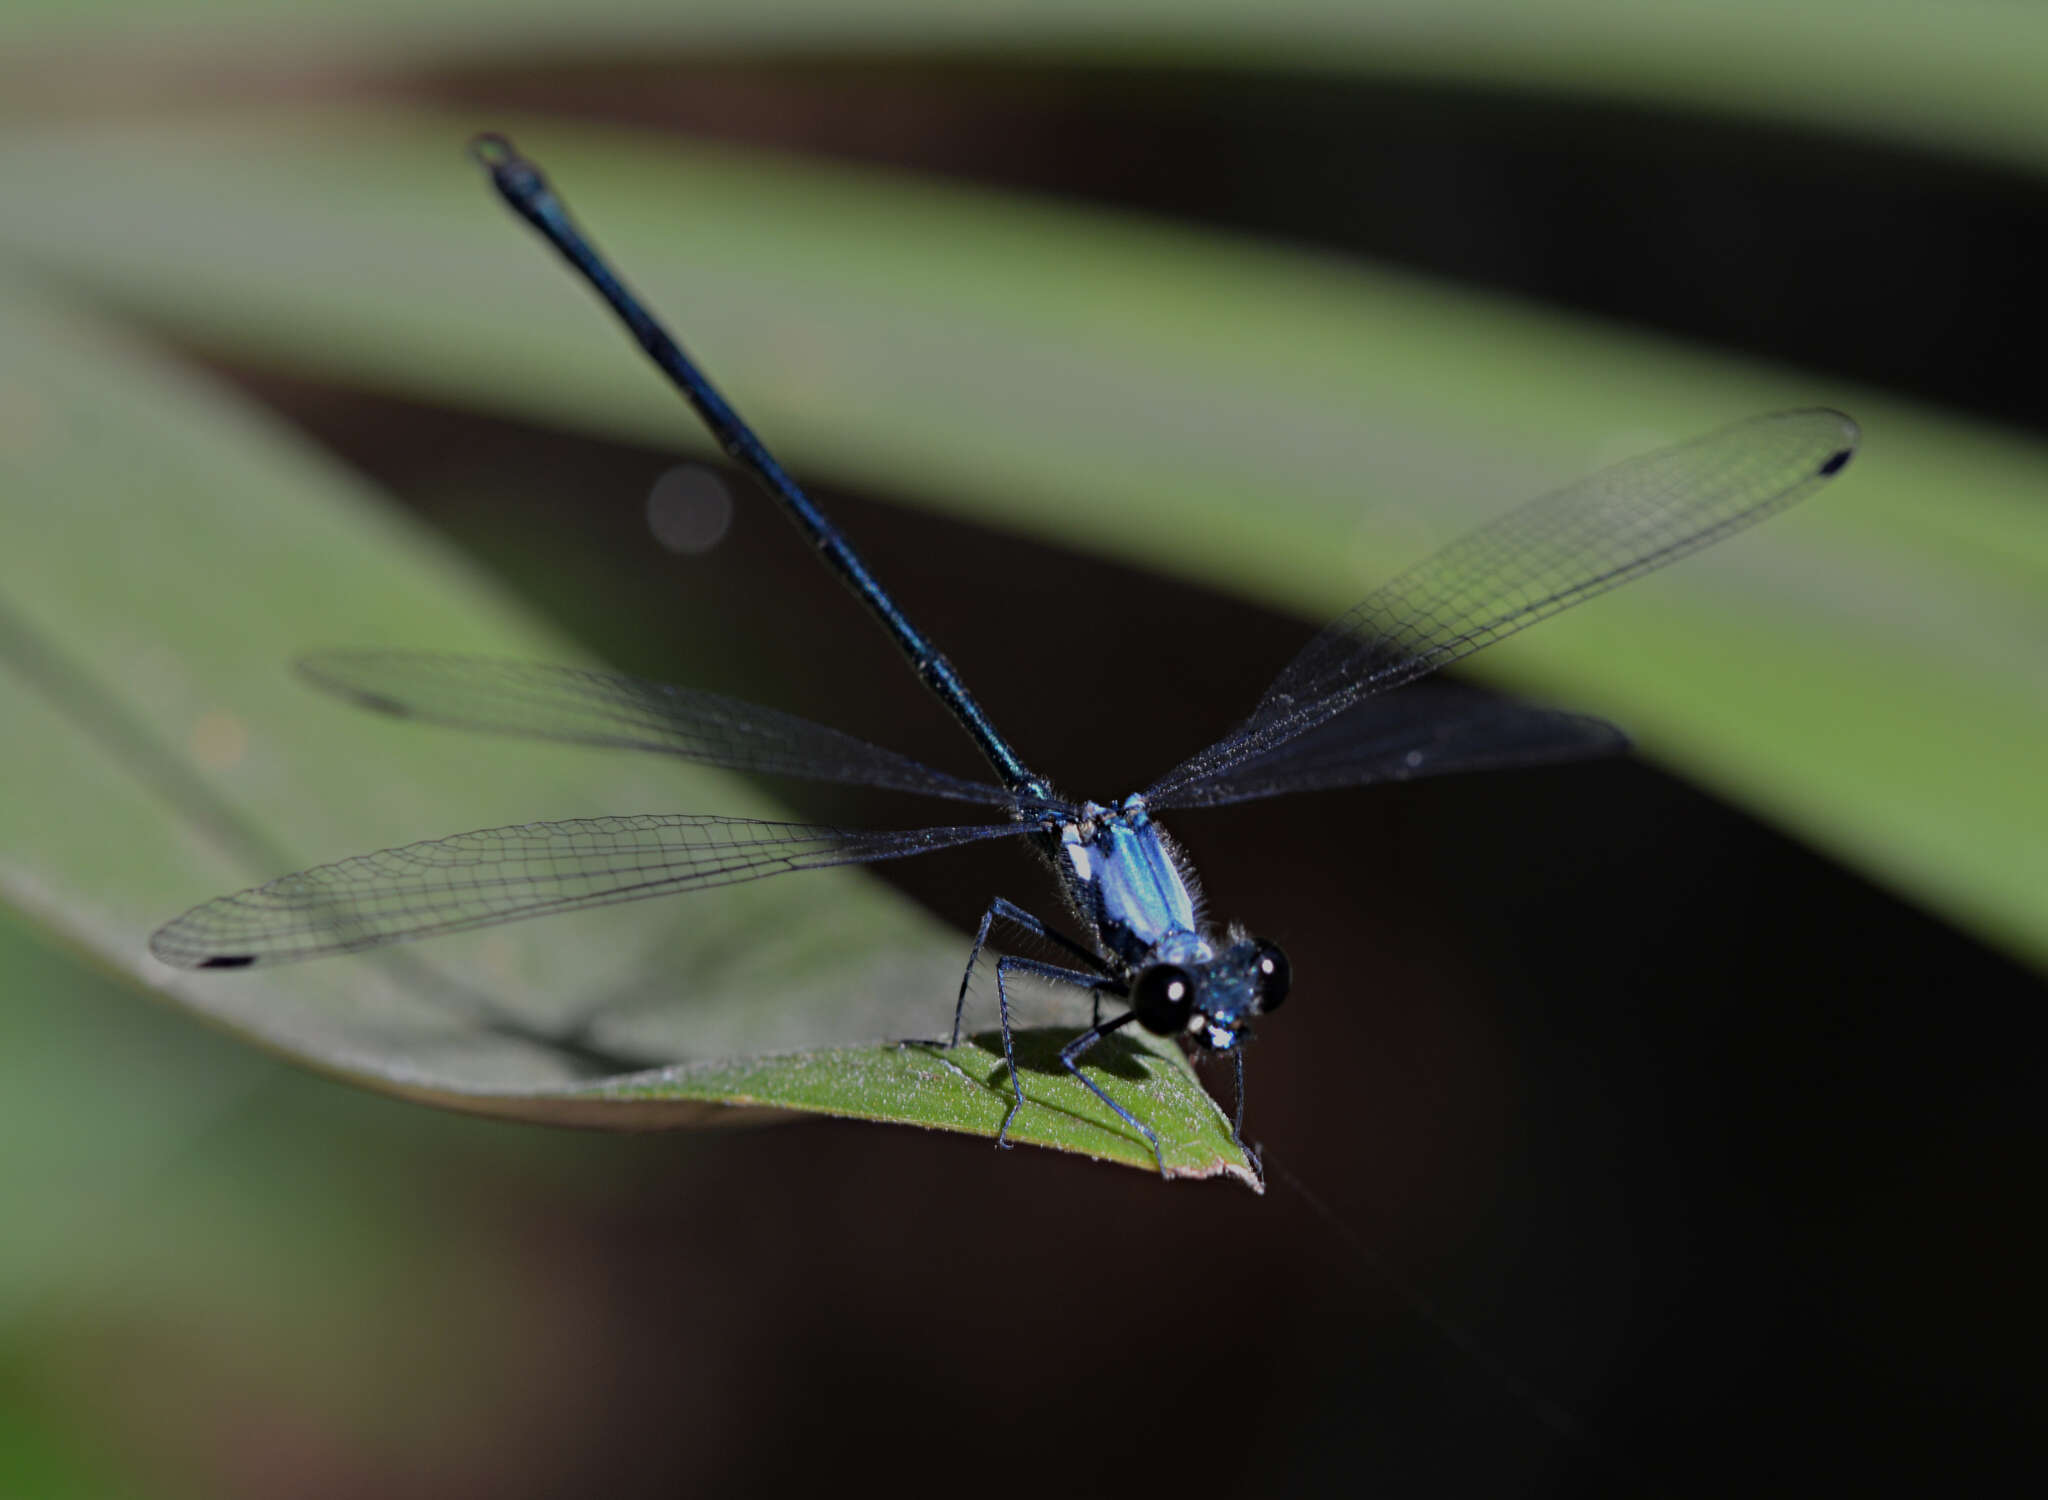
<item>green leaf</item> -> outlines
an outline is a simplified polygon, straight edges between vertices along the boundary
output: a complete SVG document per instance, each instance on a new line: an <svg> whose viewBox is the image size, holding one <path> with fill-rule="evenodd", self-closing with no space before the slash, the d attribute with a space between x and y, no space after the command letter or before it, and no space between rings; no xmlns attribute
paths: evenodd
<svg viewBox="0 0 2048 1500"><path fill-rule="evenodd" d="M1318 616L1346 607L1395 564L1485 515L1625 454L1763 409L1826 402L1859 415L1869 440L1852 471L1797 514L1486 653L1476 666L1495 680L1616 717L1655 755L1948 917L2039 962L2048 958L2048 782L2048 449L1829 380L1796 376L1364 265L883 174L516 121L314 112L16 135L0 144L0 193L37 209L0 219L0 245L184 336L245 359L633 439L702 445L688 416L582 293L500 208L460 154L480 123L511 129L767 436L797 467L1136 561Z"/></svg>
<svg viewBox="0 0 2048 1500"><path fill-rule="evenodd" d="M688 808L773 816L776 810L742 782L643 756L484 741L392 723L311 694L288 676L286 658L307 645L399 644L557 660L566 652L451 555L261 417L189 371L157 361L18 283L0 283L0 638L9 727L0 744L0 896L90 959L272 1050L385 1091L485 1114L635 1129L795 1112L887 1120L992 1136L1004 1114L1008 1080L983 1039L957 1050L896 1043L946 1026L966 943L858 873L826 871L516 926L378 957L230 974L172 972L145 954L148 931L196 901L305 864L438 833L551 817ZM1104 1049L1094 1077L1161 1133L1176 1175L1250 1174L1223 1118L1170 1044ZM1052 996L1037 997L1024 1060L1028 1098L1012 1138L1151 1169L1151 1149L1044 1054Z"/></svg>
<svg viewBox="0 0 2048 1500"><path fill-rule="evenodd" d="M2048 163L2048 102L2037 84L2048 64L2048 13L2004 0L1944 0L1940 5L1871 5L1854 0L1660 0L1544 0L1374 0L1175 1L1171 6L1125 0L1041 0L1030 6L965 6L946 0L730 0L591 0L570 7L550 0L111 0L15 0L0 16L0 39L21 63L9 81L14 102L67 101L77 79L63 65L108 56L161 70L161 86L175 87L183 74L215 91L236 62L257 69L281 56L317 58L321 67L435 67L652 55L842 57L983 55L1041 63L1098 66L1105 62L1444 82L1776 119L1812 128L1995 157L2038 171Z"/></svg>

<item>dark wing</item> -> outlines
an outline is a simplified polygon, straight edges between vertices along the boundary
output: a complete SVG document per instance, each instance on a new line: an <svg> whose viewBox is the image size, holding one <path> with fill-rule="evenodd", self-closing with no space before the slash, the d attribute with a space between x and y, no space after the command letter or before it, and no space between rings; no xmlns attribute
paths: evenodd
<svg viewBox="0 0 2048 1500"><path fill-rule="evenodd" d="M830 782L869 785L1000 806L1013 800L997 785L952 776L847 734L768 708L717 695L598 671L433 653L365 650L318 652L301 658L297 667L307 681L372 710L437 724L588 745L653 750L717 767Z"/></svg>
<svg viewBox="0 0 2048 1500"><path fill-rule="evenodd" d="M1025 823L871 831L704 815L639 815L534 823L479 831L390 849L308 869L196 907L152 934L150 949L163 962L189 968L237 968L348 952L537 916L746 881L792 871L889 860L1031 830Z"/></svg>
<svg viewBox="0 0 2048 1500"><path fill-rule="evenodd" d="M1262 755L1180 783L1151 799L1154 808L1213 806L1303 791L1323 790L1465 772L1561 762L1620 752L1630 747L1625 733L1599 718L1536 707L1444 681L1428 681L1389 696L1367 700Z"/></svg>
<svg viewBox="0 0 2048 1500"><path fill-rule="evenodd" d="M1846 466L1859 434L1853 419L1831 409L1809 409L1753 418L1687 444L1633 459L1507 513L1391 580L1318 635L1275 680L1248 718L1228 736L1176 768L1146 793L1148 801L1167 802L1181 789L1272 752L1366 699L1442 667L1534 623L1730 535L1795 503Z"/></svg>

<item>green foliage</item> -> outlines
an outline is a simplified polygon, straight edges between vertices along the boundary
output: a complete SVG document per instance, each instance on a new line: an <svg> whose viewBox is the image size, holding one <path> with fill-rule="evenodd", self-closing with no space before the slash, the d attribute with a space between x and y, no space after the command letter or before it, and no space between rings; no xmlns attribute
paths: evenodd
<svg viewBox="0 0 2048 1500"><path fill-rule="evenodd" d="M1295 0L961 7L941 0L12 0L0 14L0 848L0 1493L271 1493L294 1464L330 1489L483 1491L546 1483L519 1431L590 1432L592 1309L562 1250L619 1215L635 1159L678 1214L735 1224L780 1187L745 1150L513 1130L326 1084L234 1037L382 1092L494 1115L630 1127L822 1113L991 1135L1007 1091L986 1031L956 1051L895 1041L943 1029L963 943L861 875L827 872L267 974L176 976L145 957L147 931L191 902L311 862L469 826L607 811L776 811L747 784L632 757L477 741L373 719L295 686L284 665L302 647L387 644L569 659L520 606L252 406L136 338L137 328L253 366L677 449L702 447L694 423L491 197L460 149L480 125L514 131L770 438L802 471L1198 580L1316 618L1471 519L1621 454L1769 407L1831 401L1862 417L1869 442L1851 473L1798 515L1482 657L1497 681L1617 717L1659 758L2013 954L2048 960L2048 455L2038 443L1884 397L1348 260L906 177L524 121L395 113L388 98L567 61L862 58L1406 79L1798 125L2036 173L2048 162L2048 11L1991 0L1928 6L1749 0ZM1178 1174L1244 1174L1224 1124L1175 1051L1138 1040L1102 1052L1095 1077L1161 1131ZM1031 994L1019 1139L1151 1169L1145 1146L1047 1063L1073 1012ZM248 108L309 81L336 109ZM1909 1170L1941 1182L1936 1222L1960 1201L1938 1154ZM859 1186L792 1224L858 1213Z"/></svg>
<svg viewBox="0 0 2048 1500"><path fill-rule="evenodd" d="M335 63L389 68L484 64L522 59L675 55L992 57L1012 62L1233 69L1445 82L1773 119L2042 167L2048 108L2037 83L2048 65L2048 14L2003 0L1872 6L1855 0L1667 0L1651 6L1628 0L1271 0L1253 8L1227 0L1040 0L1029 7L960 5L944 0L707 0L593 0L572 7L545 0L134 0L15 0L0 16L0 36L23 60L131 50L155 59L266 60L293 49ZM64 77L26 65L14 83L18 100L63 104Z"/></svg>
<svg viewBox="0 0 2048 1500"><path fill-rule="evenodd" d="M412 643L547 660L566 654L461 563L271 425L192 375L148 358L111 333L16 289L0 299L1 551L9 560L0 654L26 681L0 754L8 785L35 791L0 801L0 891L94 960L275 1050L371 1086L480 1113L634 1128L792 1111L884 1119L993 1136L1009 1096L999 1050L896 1045L944 1027L965 944L858 874L830 871L504 930L395 956L240 974L174 974L144 955L151 927L205 896L368 846L530 818L686 807L773 814L756 791L715 774L559 747L489 747L380 720L310 694L284 671L293 647L324 642ZM1106 1048L1097 1075L1162 1132L1175 1172L1248 1174L1224 1120L1171 1046ZM1027 1050L1028 1098L1012 1138L1149 1168L1152 1152L1039 1047ZM663 1073L619 1081L619 1075L673 1062Z"/></svg>
<svg viewBox="0 0 2048 1500"><path fill-rule="evenodd" d="M491 120L518 133L657 306L667 307L742 406L799 468L927 502L1320 615L1345 607L1394 565L1478 517L1622 454L1770 407L1829 402L1864 420L1868 445L1851 473L1797 515L1492 651L1475 664L1502 683L1614 716L1655 755L1980 934L2037 960L2048 956L2048 846L2039 838L2048 732L2040 641L2048 630L2048 454L2039 446L1825 380L1783 374L1403 275L1122 218L746 152L684 149L642 137ZM702 441L677 403L547 257L515 232L459 153L476 120L319 112L14 136L0 145L0 189L42 210L0 222L0 243L104 301L234 356L344 381L679 447Z"/></svg>
<svg viewBox="0 0 2048 1500"><path fill-rule="evenodd" d="M2048 855L2037 836L2048 719L2039 648L2048 587L2047 457L2036 447L1825 382L1793 378L1403 276L1107 215L767 156L537 125L521 133L640 283L800 466L1319 614L1345 605L1393 559L1600 459L1768 406L1833 400L1864 417L1871 441L1851 477L1798 518L1486 656L1500 680L1614 715L1664 758L2020 953L2048 956ZM517 1116L679 1121L744 1109L821 1110L991 1133L1003 1107L996 1059L875 1043L937 1030L960 946L855 874L828 874L501 932L394 958L246 976L171 979L139 956L147 927L205 893L372 845L523 817L680 807L769 810L742 785L534 747L499 754L366 720L291 686L280 665L300 645L387 642L560 658L564 652L450 557L240 405L17 284L0 307L6 658L29 681L5 770L49 795L7 803L0 880L13 904L95 959L275 1048L394 1091ZM458 150L478 121L352 109L59 128L27 125L31 83L0 146L0 194L35 209L0 219L0 246L48 279L205 347L302 373L621 436L701 447L693 425L553 266L509 226ZM1792 115L1823 93L1854 122L2001 148L2014 118L1991 81L2032 54L2039 24L2011 20L1994 67L1975 10L1932 31L1899 15L1851 29L1868 65L1816 92L1810 68L1734 66L1829 24L1822 9L1551 7L1535 45L1510 8L1467 0L1420 29L1306 4L1225 28L1272 63L1444 73L1637 96L1684 78L1696 103ZM717 7L496 7L486 36L469 6L333 10L328 33L366 55L436 56L639 40L877 44L941 18L931 6L863 6L777 32ZM1123 1065L1186 1171L1225 1170L1235 1156L1177 1052L1138 1046ZM1033 1099L1017 1137L1142 1163L1142 1148L1056 1073L1030 1069ZM1990 69L1969 92L1926 91L1917 115L1885 114L1887 78L1932 48L1959 48ZM145 17L115 3L9 13L21 45L102 41ZM1087 50L1069 15L945 24L923 40ZM268 6L224 4L182 14L185 45L259 46ZM1176 11L1181 57L1221 45L1222 11ZM657 1082L592 1084L593 1058L670 1060ZM1115 20L1129 37L1160 35L1135 9ZM1675 74L1629 61L1686 54Z"/></svg>

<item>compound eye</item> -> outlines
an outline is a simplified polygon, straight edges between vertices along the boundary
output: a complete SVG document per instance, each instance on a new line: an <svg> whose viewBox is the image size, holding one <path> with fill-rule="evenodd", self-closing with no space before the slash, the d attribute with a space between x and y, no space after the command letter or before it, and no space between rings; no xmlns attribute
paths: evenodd
<svg viewBox="0 0 2048 1500"><path fill-rule="evenodd" d="M1191 1015L1196 988L1194 978L1186 969L1170 964L1157 964L1142 970L1133 984L1131 994L1132 1006L1141 1025L1148 1031L1161 1035L1170 1035L1184 1030Z"/></svg>
<svg viewBox="0 0 2048 1500"><path fill-rule="evenodd" d="M1277 1010L1288 996L1291 985L1291 967L1285 955L1277 945L1261 941L1256 947L1252 958L1251 973L1257 999L1257 1008L1262 1013Z"/></svg>

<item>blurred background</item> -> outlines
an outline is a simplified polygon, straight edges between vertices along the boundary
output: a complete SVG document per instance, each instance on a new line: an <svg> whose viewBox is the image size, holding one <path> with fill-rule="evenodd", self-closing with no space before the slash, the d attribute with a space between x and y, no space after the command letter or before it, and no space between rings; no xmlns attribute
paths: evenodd
<svg viewBox="0 0 2048 1500"><path fill-rule="evenodd" d="M8 1L0 10L0 1007L0 1493L25 1496L530 1495L813 1489L1551 1495L1968 1484L2036 1451L2039 1124L2030 1045L2048 947L2048 471L2037 352L2047 319L2048 17L2016 5L1325 3L966 7L931 4L159 4ZM703 493L704 442L631 351L493 201L460 146L479 127L511 131L938 640L1026 754L1077 794L1121 795L1225 729L1321 618L1470 521L1625 454L1778 406L1835 403L1865 422L1858 463L1799 512L1475 660L1475 681L1609 714L1641 739L1631 759L1277 802L1179 819L1212 905L1288 946L1297 995L1250 1054L1250 1134L1328 1207L900 1127L836 1122L620 1137L469 1118L382 1096L266 1055L186 1007L290 1050L387 1002L348 964L304 969L228 1001L142 955L148 928L193 901L299 863L484 824L597 812L757 809L880 824L924 815L879 794L731 783L369 723L292 685L282 668L305 646L382 643L598 661L782 706L966 772L967 747L760 497L735 480L729 518L658 498ZM990 894L1049 909L1043 876L998 848L740 903L532 924L504 940L418 950L435 971L544 1009L595 971L644 1013L643 1062L702 1054L692 992L784 998L776 1039L933 1032L947 995L886 977L954 962ZM465 1065L475 1034L422 1011L381 1066ZM847 959L830 926L886 936Z"/></svg>

